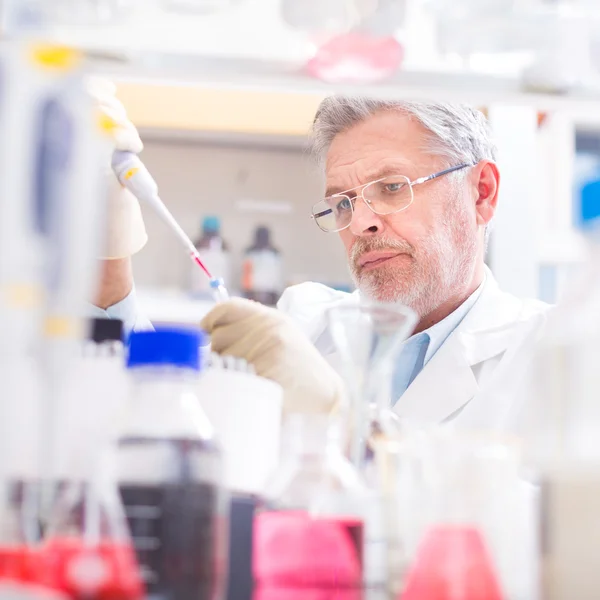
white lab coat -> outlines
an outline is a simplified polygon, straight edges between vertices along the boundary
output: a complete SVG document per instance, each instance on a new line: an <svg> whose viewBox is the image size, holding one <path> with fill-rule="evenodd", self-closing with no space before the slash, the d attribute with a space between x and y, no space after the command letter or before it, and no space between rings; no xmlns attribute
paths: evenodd
<svg viewBox="0 0 600 600"><path fill-rule="evenodd" d="M519 430L519 425L515 421L520 413L520 407L515 405L521 399L515 391L524 374L528 356L545 323L550 306L537 300L523 300L501 291L489 270L479 299L457 328L451 334L398 401L394 405L393 410L399 416L420 424L450 421L459 426L510 431ZM338 369L340 363L329 337L325 310L330 307L360 301L359 294L345 294L315 283L304 283L288 289L282 297L278 307L294 319L332 365Z"/></svg>

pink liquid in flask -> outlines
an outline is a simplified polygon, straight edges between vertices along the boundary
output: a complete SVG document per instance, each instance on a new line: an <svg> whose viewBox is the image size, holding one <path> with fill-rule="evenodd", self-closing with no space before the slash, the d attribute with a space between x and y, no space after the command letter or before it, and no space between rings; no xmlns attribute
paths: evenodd
<svg viewBox="0 0 600 600"><path fill-rule="evenodd" d="M405 589L398 600L502 600L502 593L492 560L481 534L474 526L442 525L434 528L426 534L417 553L415 561L408 573Z"/></svg>
<svg viewBox="0 0 600 600"><path fill-rule="evenodd" d="M315 55L307 64L306 69L311 76L332 83L365 83L376 82L390 77L401 65L404 53L403 47L393 36L381 37L362 32L353 32L332 38L320 47Z"/></svg>
<svg viewBox="0 0 600 600"><path fill-rule="evenodd" d="M255 596L264 600L276 597L279 592L279 598L335 598L355 600L361 596L358 592L362 586L363 560L363 523L355 518L312 517L304 511L273 511L258 514L254 521L253 568L257 589Z"/></svg>

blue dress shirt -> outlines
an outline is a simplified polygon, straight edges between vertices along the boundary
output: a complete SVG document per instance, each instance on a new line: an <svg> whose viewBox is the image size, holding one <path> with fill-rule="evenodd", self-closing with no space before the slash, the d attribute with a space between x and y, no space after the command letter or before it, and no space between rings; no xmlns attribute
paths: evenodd
<svg viewBox="0 0 600 600"><path fill-rule="evenodd" d="M452 313L426 330L412 336L405 341L398 357L392 380L392 406L396 403L454 330L458 327L479 298L484 284L482 283L472 295Z"/></svg>

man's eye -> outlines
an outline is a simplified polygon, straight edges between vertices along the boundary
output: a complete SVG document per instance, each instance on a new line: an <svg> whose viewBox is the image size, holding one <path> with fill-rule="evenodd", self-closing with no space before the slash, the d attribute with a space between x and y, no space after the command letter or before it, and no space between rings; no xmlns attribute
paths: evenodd
<svg viewBox="0 0 600 600"><path fill-rule="evenodd" d="M393 193L400 191L406 186L406 183L402 182L397 182L399 183L388 183L385 185L386 191Z"/></svg>
<svg viewBox="0 0 600 600"><path fill-rule="evenodd" d="M343 211L350 210L351 208L351 203L350 199L346 197L342 199L337 203L336 207L338 211Z"/></svg>

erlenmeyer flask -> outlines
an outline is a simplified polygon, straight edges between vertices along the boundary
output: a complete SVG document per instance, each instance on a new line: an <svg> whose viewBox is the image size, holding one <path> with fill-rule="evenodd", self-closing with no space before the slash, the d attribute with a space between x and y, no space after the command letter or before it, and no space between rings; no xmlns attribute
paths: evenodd
<svg viewBox="0 0 600 600"><path fill-rule="evenodd" d="M256 583L254 600L289 599L312 597L331 597L360 600L363 581L363 509L366 490L357 472L343 455L338 444L338 426L325 415L303 414L291 414L286 419L284 437L287 447L280 466L265 489L265 503L255 516L253 540L253 572Z"/></svg>
<svg viewBox="0 0 600 600"><path fill-rule="evenodd" d="M100 600L141 600L144 594L134 550L129 536L124 513L112 469L108 467L114 454L113 448L99 462L100 466L89 470L91 476L64 483L57 497L49 520L48 529L42 550L43 564L48 580L47 585L65 593L73 599Z"/></svg>
<svg viewBox="0 0 600 600"><path fill-rule="evenodd" d="M402 344L412 331L417 321L417 316L412 310L403 306L372 303L366 303L353 306L339 306L328 310L328 318L335 349L342 360L343 376L347 386L348 406L342 408L347 425L347 444L349 460L360 470L364 471L373 449L366 443L370 438L373 442L379 433L392 437L398 432L399 424L391 411L391 388L395 362Z"/></svg>

